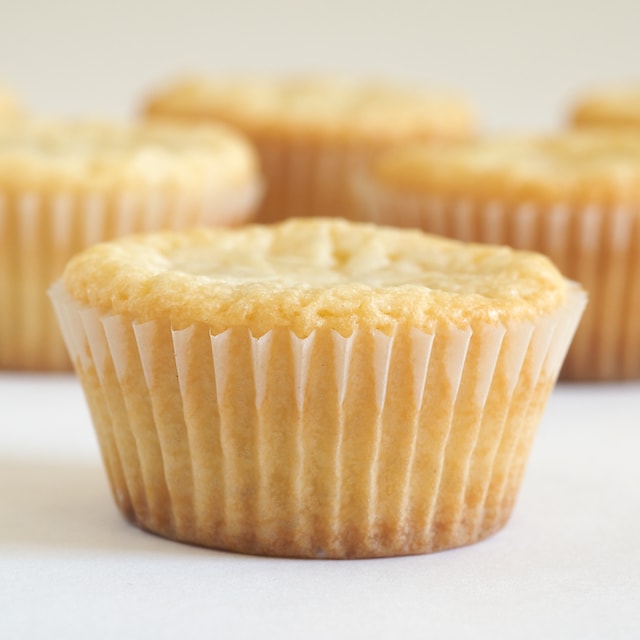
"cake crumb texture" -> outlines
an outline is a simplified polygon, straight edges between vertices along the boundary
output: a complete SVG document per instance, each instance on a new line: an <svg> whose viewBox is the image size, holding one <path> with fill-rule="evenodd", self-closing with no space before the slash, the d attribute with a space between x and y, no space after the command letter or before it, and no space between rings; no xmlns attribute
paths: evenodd
<svg viewBox="0 0 640 640"><path fill-rule="evenodd" d="M257 336L274 327L288 327L302 338L321 326L346 335L363 326L389 333L399 323L429 331L441 321L463 327L474 321L498 323L505 320L534 318L561 305L566 295L567 282L547 258L535 253L520 252L504 247L466 244L414 231L334 219L292 219L276 225L249 225L234 229L216 228L135 236L93 246L71 260L63 276L65 288L76 301L112 313L123 314L141 322L163 316L176 328L205 322L215 334L231 326L246 326Z"/></svg>

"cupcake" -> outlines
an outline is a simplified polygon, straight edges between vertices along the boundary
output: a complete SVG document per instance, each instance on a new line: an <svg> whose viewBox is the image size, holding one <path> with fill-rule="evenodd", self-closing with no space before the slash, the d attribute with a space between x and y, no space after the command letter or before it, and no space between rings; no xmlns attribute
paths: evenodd
<svg viewBox="0 0 640 640"><path fill-rule="evenodd" d="M640 189L640 137L627 133L574 130L547 136L505 136L462 143L446 148L423 145L404 146L384 154L360 177L356 186L364 218L378 222L413 227L467 241L508 244L515 248L542 252L549 256L564 275L582 284L588 292L590 301L560 376L568 380L618 380L640 378Z"/></svg>
<svg viewBox="0 0 640 640"><path fill-rule="evenodd" d="M51 370L71 368L46 292L51 282L59 276L70 256L90 244L130 232L183 227L196 224L235 224L247 220L255 211L260 189L257 159L247 140L223 127L183 127L148 123L131 126L96 122L28 120L0 126L0 369Z"/></svg>
<svg viewBox="0 0 640 640"><path fill-rule="evenodd" d="M252 140L260 155L268 187L256 220L270 222L293 216L351 216L352 208L348 177L353 170L381 149L408 139L456 139L468 137L474 128L474 117L469 106L462 98L439 92L420 91L379 83L313 76L277 78L247 77L224 80L199 77L176 81L158 90L149 97L143 108L144 116L178 119L193 122L222 120L241 130Z"/></svg>
<svg viewBox="0 0 640 640"><path fill-rule="evenodd" d="M575 100L570 113L570 123L575 127L588 127L624 129L635 129L640 131L640 83L598 88L584 94Z"/></svg>
<svg viewBox="0 0 640 640"><path fill-rule="evenodd" d="M137 235L97 245L74 257L50 291L74 366L85 390L115 500L124 516L140 527L175 540L244 553L313 558L353 558L425 553L476 542L503 527L512 511L535 431L586 300L581 288L566 280L543 255L481 245L470 245L411 231L328 218L301 218L275 224Z"/></svg>

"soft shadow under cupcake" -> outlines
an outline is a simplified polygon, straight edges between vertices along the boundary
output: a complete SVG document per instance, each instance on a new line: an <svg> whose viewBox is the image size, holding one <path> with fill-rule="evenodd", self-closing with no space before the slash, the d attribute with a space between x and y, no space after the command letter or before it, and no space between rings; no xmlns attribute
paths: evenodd
<svg viewBox="0 0 640 640"><path fill-rule="evenodd" d="M0 548L39 548L43 550L98 551L137 552L179 554L192 554L200 552L199 548L171 543L161 538L148 535L122 521L113 510L108 500L109 490L99 463L92 464L73 460L51 460L31 458L0 457L0 484L7 489L0 494L0 508L3 524L0 528Z"/></svg>

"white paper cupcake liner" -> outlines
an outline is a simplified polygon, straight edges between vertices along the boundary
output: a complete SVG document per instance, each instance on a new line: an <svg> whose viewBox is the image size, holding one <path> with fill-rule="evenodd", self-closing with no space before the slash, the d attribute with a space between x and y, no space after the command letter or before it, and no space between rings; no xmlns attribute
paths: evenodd
<svg viewBox="0 0 640 640"><path fill-rule="evenodd" d="M198 199L184 195L152 192L105 193L16 193L0 192L0 369L49 370L70 369L70 363L46 294L48 286L61 274L65 264L76 252L92 244L130 233L216 224L239 224L254 214L262 187L252 185L222 194L212 194Z"/></svg>
<svg viewBox="0 0 640 640"><path fill-rule="evenodd" d="M415 227L429 232L467 241L509 245L518 249L538 251L548 255L565 276L582 284L589 294L589 303L568 354L560 378L568 380L616 380L640 378L640 278L640 208L590 205L576 206L565 203L543 206L530 203L511 204L499 201L476 201L466 198L423 197L397 193L377 186L361 174L353 186L354 197L358 200L360 219L403 227Z"/></svg>
<svg viewBox="0 0 640 640"><path fill-rule="evenodd" d="M429 552L479 541L502 527L511 513L536 427L586 302L584 294L574 287L564 308L535 322L477 326L464 330L444 325L431 334L399 327L393 335L359 330L347 337L321 328L304 339L281 327L257 337L241 326L214 335L200 323L176 331L163 319L140 324L118 315L102 315L73 301L58 283L49 291L72 359L84 387L116 503L125 516L142 527L172 539L240 552L299 557L371 557Z"/></svg>
<svg viewBox="0 0 640 640"><path fill-rule="evenodd" d="M291 217L309 217L313 216L354 218L355 212L350 186L350 176L374 154L376 150L344 143L332 145L318 142L264 140L256 139L255 144L261 158L263 171L266 178L267 189L256 219L260 222L272 222Z"/></svg>

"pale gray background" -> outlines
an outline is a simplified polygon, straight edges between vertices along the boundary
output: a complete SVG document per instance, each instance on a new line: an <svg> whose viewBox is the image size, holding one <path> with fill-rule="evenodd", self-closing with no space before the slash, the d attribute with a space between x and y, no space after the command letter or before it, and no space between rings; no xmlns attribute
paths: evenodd
<svg viewBox="0 0 640 640"><path fill-rule="evenodd" d="M491 129L556 128L563 122L568 105L577 93L595 84L640 79L640 2L636 0L554 0L495 0L434 2L427 0L327 0L321 1L269 0L145 0L97 3L72 0L15 2L0 0L0 79L17 89L33 109L59 114L128 116L135 111L141 96L150 87L187 69L207 72L317 70L396 78L425 86L448 87L463 93L476 105L484 126Z"/></svg>

